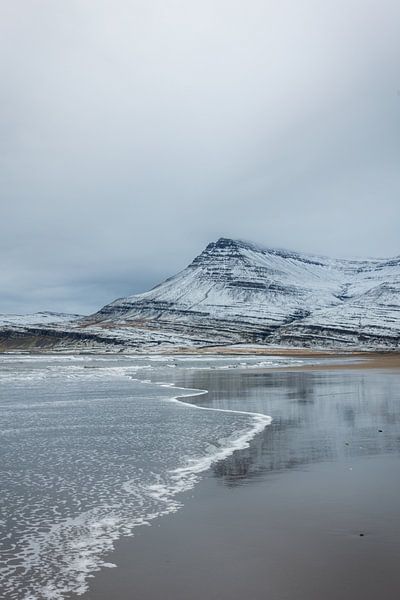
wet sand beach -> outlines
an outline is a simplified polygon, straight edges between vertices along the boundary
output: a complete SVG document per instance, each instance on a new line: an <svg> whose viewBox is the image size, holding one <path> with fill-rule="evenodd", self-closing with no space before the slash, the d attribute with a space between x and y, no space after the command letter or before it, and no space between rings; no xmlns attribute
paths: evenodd
<svg viewBox="0 0 400 600"><path fill-rule="evenodd" d="M336 365L330 365L326 363L322 365L301 365L301 369L325 369L336 368L338 362L341 368L346 369L353 369L354 365L351 360L357 361L357 368L368 369L372 368L393 369L400 369L400 351L355 351L341 352L325 350L318 350L303 348L281 348L249 346L238 346L214 347L210 347L197 350L195 354L229 355L241 355L245 356L249 354L260 356L274 356L295 358L318 359L335 359ZM180 351L181 354L190 354L190 351ZM292 370L294 367L288 367Z"/></svg>
<svg viewBox="0 0 400 600"><path fill-rule="evenodd" d="M204 406L263 412L273 417L273 423L254 438L249 447L214 465L191 491L181 496L183 506L179 511L156 520L151 527L139 527L134 537L121 540L110 559L118 568L101 570L92 581L89 592L81 596L84 600L129 599L152 600L234 600L266 598L273 600L398 600L400 587L400 383L399 355L376 354L362 363L272 370L201 371L181 373L176 383L185 387L207 389L209 394L188 400Z"/></svg>

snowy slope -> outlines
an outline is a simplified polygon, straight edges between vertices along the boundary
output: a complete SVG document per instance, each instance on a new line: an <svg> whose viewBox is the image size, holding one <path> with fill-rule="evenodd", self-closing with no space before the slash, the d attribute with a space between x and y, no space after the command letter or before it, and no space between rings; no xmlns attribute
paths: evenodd
<svg viewBox="0 0 400 600"><path fill-rule="evenodd" d="M270 248L265 248L246 242L222 238L208 246L187 268L148 292L116 300L88 319L87 323L110 327L121 325L196 334L209 338L224 336L232 341L269 341L313 345L358 344L398 345L400 332L399 294L400 288L400 259L341 260Z"/></svg>
<svg viewBox="0 0 400 600"><path fill-rule="evenodd" d="M352 292L351 296L347 298L339 305L333 308L317 310L310 316L293 324L289 327L281 328L278 335L280 341L286 340L295 343L301 341L304 346L308 342L315 343L319 340L321 344L333 346L348 342L357 345L369 344L376 347L388 345L399 346L400 336L400 277L391 266L387 268L379 268L374 273L374 282L371 288L371 277L366 278L364 273L359 276L357 283L350 288L347 293Z"/></svg>

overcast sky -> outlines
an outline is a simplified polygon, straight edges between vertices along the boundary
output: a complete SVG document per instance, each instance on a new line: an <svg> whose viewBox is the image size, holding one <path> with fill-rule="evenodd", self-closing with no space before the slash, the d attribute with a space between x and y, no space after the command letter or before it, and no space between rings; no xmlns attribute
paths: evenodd
<svg viewBox="0 0 400 600"><path fill-rule="evenodd" d="M208 242L222 236L247 239L269 245L331 255L391 256L400 254L400 4L398 0L66 0L3 0L0 5L0 203L0 312L29 312L43 309L88 313L117 297L145 290L188 264Z"/></svg>

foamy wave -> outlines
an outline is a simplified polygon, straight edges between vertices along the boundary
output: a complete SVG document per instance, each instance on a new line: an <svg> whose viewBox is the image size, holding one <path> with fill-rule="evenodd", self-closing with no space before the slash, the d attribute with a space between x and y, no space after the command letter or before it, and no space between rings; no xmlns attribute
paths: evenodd
<svg viewBox="0 0 400 600"><path fill-rule="evenodd" d="M133 365L86 369L82 366L71 365L65 368L61 366L45 368L45 377L61 376L68 379L87 378L93 381L110 377L127 378L143 383L171 389L173 396L165 398L166 402L177 403L189 410L236 414L246 417L240 429L209 444L202 454L188 457L183 465L169 470L164 473L138 473L138 476L121 482L116 494L117 504L104 504L95 509L86 511L75 517L64 518L53 524L39 525L28 530L21 541L18 568L25 583L17 583L15 575L15 549L3 564L2 575L10 600L61 600L68 594L81 594L88 590L88 581L98 569L116 566L104 559L114 548L115 543L121 536L132 536L136 527L148 525L155 519L178 510L183 504L178 494L190 490L199 481L201 474L217 462L248 446L253 438L272 422L272 418L264 414L206 407L189 402L188 398L208 394L207 390L195 390L179 387L167 382L154 383L147 379L138 379L138 374L153 367L146 365Z"/></svg>

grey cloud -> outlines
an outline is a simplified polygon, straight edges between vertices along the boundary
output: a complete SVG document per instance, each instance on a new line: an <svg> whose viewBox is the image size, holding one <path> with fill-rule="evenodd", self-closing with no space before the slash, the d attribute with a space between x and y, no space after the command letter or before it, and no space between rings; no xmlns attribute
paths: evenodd
<svg viewBox="0 0 400 600"><path fill-rule="evenodd" d="M39 3L4 2L0 10L1 68L0 157L1 228L0 311L65 310L89 312L115 297L144 290L184 266L211 240L224 235L329 255L394 255L400 253L399 92L400 39L398 32L400 5L396 1L318 0L186 2L154 0L150 2L105 0L94 3L47 1Z"/></svg>

